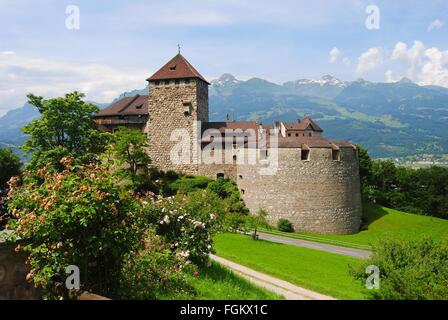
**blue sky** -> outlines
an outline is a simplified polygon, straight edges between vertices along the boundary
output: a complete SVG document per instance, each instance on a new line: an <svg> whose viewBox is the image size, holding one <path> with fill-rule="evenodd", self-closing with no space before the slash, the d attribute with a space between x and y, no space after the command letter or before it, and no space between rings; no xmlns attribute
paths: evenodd
<svg viewBox="0 0 448 320"><path fill-rule="evenodd" d="M444 0L423 1L411 0L390 1L336 0L295 1L291 0L264 1L260 0L167 0L163 1L113 0L94 1L36 0L0 0L0 115L23 104L26 100L25 94L30 91L50 98L75 89L86 92L89 99L99 102L108 102L122 92L145 86L145 78L177 53L177 44L181 43L183 55L210 81L224 73L231 73L241 79L260 77L277 83L304 78L319 78L328 73L345 80L354 80L360 77L373 81L396 81L405 76L421 84L448 85L448 3ZM68 5L76 5L80 12L80 30L71 30L66 27ZM374 4L379 10L379 29L367 29L365 22L369 15L365 9Z"/></svg>

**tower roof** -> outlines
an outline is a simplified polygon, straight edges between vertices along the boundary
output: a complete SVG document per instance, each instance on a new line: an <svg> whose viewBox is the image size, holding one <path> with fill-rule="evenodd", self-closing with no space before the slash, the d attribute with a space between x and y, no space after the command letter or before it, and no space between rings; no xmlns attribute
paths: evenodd
<svg viewBox="0 0 448 320"><path fill-rule="evenodd" d="M147 81L164 80L172 79L191 78L197 78L209 84L210 84L183 56L179 53L153 75L147 79Z"/></svg>

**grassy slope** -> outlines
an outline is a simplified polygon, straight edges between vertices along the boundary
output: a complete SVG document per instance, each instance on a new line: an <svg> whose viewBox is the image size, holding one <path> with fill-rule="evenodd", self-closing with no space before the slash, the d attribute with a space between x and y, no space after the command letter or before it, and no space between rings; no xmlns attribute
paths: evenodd
<svg viewBox="0 0 448 320"><path fill-rule="evenodd" d="M374 244L380 240L389 238L414 239L427 236L437 240L448 236L448 220L419 215L411 214L370 204L364 204L364 213L365 219L369 222L368 229L359 233L351 235L326 235L306 233L296 233L292 234L282 233L281 234L286 236L350 247L354 247L362 249L368 249L370 245ZM281 233L273 232L277 234Z"/></svg>
<svg viewBox="0 0 448 320"><path fill-rule="evenodd" d="M309 249L274 243L260 240L255 242L250 237L236 234L220 234L215 237L215 246L218 255L235 262L290 282L321 293L326 294L342 299L364 299L363 287L351 277L349 273L349 264L354 266L358 263L357 259L340 255Z"/></svg>
<svg viewBox="0 0 448 320"><path fill-rule="evenodd" d="M217 263L213 261L211 267L204 267L200 268L198 278L191 275L188 276L188 281L192 288L190 292L174 296L159 297L159 299L166 300L252 300L272 300L281 299L283 298L262 288L256 286Z"/></svg>

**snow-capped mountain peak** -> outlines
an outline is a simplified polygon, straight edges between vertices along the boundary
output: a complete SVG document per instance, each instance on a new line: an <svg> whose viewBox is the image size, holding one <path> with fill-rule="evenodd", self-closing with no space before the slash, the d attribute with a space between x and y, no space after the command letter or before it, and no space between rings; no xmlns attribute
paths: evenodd
<svg viewBox="0 0 448 320"><path fill-rule="evenodd" d="M317 80L309 79L302 79L295 81L295 85L311 85L330 86L345 87L347 86L347 82L342 81L335 77L330 75L326 75L321 78L321 79Z"/></svg>
<svg viewBox="0 0 448 320"><path fill-rule="evenodd" d="M225 86L238 84L240 81L235 78L232 74L226 73L222 75L218 79L214 80L211 82L213 86Z"/></svg>

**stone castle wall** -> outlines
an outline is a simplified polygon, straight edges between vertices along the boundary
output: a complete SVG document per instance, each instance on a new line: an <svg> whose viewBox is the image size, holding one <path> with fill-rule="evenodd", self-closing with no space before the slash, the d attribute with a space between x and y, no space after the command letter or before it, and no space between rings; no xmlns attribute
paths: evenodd
<svg viewBox="0 0 448 320"><path fill-rule="evenodd" d="M149 113L150 117L147 125L144 131L149 135L149 146L148 151L154 164L162 170L174 170L189 174L198 174L197 156L199 147L197 143L197 138L199 130L197 127L197 121L208 122L208 88L207 84L200 80L192 79L187 84L185 80L180 80L180 84L176 84L174 80L170 80L168 84L161 80L158 86L154 82L150 82L149 87L150 92L149 99ZM172 163L170 155L175 145L179 147L183 144L184 150L190 150L187 156L188 160L181 163ZM186 129L189 135L178 141L171 141L172 132L177 129ZM185 110L189 110L188 114Z"/></svg>
<svg viewBox="0 0 448 320"><path fill-rule="evenodd" d="M300 155L301 150L296 148L280 148L278 152L279 163L277 173L273 175L260 175L259 170L262 165L238 165L237 170L237 182L247 206L253 213L264 208L268 213L268 221L275 224L281 217L290 220L293 224L296 231L304 231L333 234L349 234L358 232L360 227L362 212L361 203L359 169L357 151L353 148L341 148L339 161L332 160L332 150L328 148L311 148L309 161L302 161Z"/></svg>

